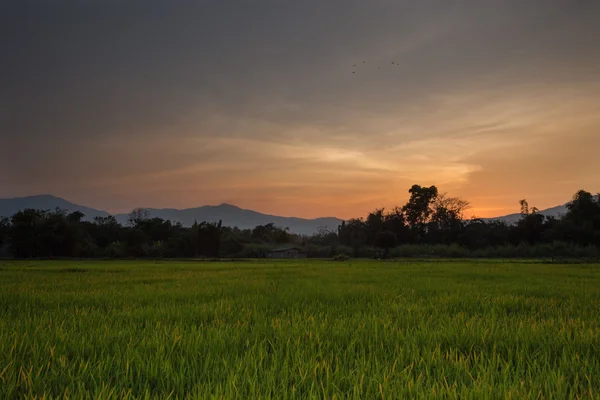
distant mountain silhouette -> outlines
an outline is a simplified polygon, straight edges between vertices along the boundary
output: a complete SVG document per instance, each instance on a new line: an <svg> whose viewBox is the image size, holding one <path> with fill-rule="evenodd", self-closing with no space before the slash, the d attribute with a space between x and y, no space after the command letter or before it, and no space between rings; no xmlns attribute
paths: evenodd
<svg viewBox="0 0 600 400"><path fill-rule="evenodd" d="M85 214L85 220L91 220L98 216L104 217L110 215L109 213L99 210L75 204L64 199L50 195L38 195L32 196L14 198L0 199L0 217L10 217L19 211L30 208L31 209L39 209L55 211L56 207L70 212L79 211Z"/></svg>
<svg viewBox="0 0 600 400"><path fill-rule="evenodd" d="M568 212L566 205L569 203L566 204L549 208L544 210L540 210L539 213L545 216L560 218ZM517 223L521 217L521 213L516 213L503 216L490 218L483 218L483 220L498 220L503 221L509 224Z"/></svg>
<svg viewBox="0 0 600 400"><path fill-rule="evenodd" d="M185 209L156 209L148 208L151 217L157 217L174 222L179 222L186 226L190 226L196 221L216 222L222 220L224 226L236 226L241 229L251 229L258 225L273 223L277 226L284 228L289 228L292 233L309 235L317 232L320 227L326 227L330 230L335 230L341 224L342 220L334 217L307 219L291 217L284 217L264 214L250 210L245 210L233 205L223 204L216 206L207 206ZM78 205L58 197L47 195L41 195L7 199L0 199L0 216L9 217L21 210L28 208L53 210L57 208L63 209L69 212L80 211L85 214L85 220L90 220L98 216L109 216L107 212ZM116 214L115 218L122 224L127 224L128 214Z"/></svg>
<svg viewBox="0 0 600 400"><path fill-rule="evenodd" d="M284 217L265 214L250 210L243 209L233 205L227 204L223 204L216 206L204 206L195 208L183 209L156 209L148 208L151 217L157 217L174 222L179 222L186 226L190 226L196 221L217 222L221 219L224 226L236 226L241 229L251 229L259 225L264 225L270 223L274 223L277 227L289 228L292 233L309 235L317 232L320 227L326 227L330 230L335 230L342 223L341 219L331 217L311 219L307 219L292 217ZM119 214L115 216L119 222L123 224L127 223L128 214Z"/></svg>
<svg viewBox="0 0 600 400"><path fill-rule="evenodd" d="M559 218L565 215L568 211L567 206L570 203L568 202L563 205L552 207L544 210L540 210L539 213L545 216ZM521 213L516 213L498 217L488 218L484 218L484 220L500 220L510 224L515 223L521 218ZM597 199L599 196L593 196Z"/></svg>

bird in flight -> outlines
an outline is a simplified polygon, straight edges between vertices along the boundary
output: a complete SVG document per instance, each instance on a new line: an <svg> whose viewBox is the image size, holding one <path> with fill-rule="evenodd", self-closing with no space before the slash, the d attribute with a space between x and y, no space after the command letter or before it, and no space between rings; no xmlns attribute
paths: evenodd
<svg viewBox="0 0 600 400"><path fill-rule="evenodd" d="M357 69L357 64L353 64L352 74L356 74L356 72L362 72ZM395 61L390 61L391 63L391 65L400 66L400 63L399 63ZM380 71L382 70L382 67L377 67L377 70ZM363 60L362 63L365 64L366 64L366 60Z"/></svg>

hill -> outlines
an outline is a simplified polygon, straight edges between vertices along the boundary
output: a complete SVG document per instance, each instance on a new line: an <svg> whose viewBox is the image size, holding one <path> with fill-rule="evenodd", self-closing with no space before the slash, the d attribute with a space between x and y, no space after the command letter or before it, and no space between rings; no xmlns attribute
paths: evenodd
<svg viewBox="0 0 600 400"><path fill-rule="evenodd" d="M569 202L565 203L565 204L538 211L539 213L545 216L550 217L560 218L566 214L568 210L567 206ZM500 220L510 224L516 223L521 217L521 213L516 213L503 216L490 218L486 218L483 220ZM600 196L593 196L597 199Z"/></svg>
<svg viewBox="0 0 600 400"><path fill-rule="evenodd" d="M84 220L93 220L96 216L105 217L111 215L104 211L83 206L73 203L61 198L50 195L37 195L35 196L31 196L14 198L0 199L0 217L10 217L19 211L30 208L33 209L54 210L58 208L71 212L80 211L85 215Z"/></svg>
<svg viewBox="0 0 600 400"><path fill-rule="evenodd" d="M539 213L545 216L559 218L567 213L567 202L563 205L557 206L543 210L540 210ZM483 220L498 220L503 221L509 224L517 223L521 217L521 213L516 213L503 216L490 218L486 218Z"/></svg>
<svg viewBox="0 0 600 400"><path fill-rule="evenodd" d="M309 235L317 232L320 227L326 227L331 230L335 230L341 223L341 219L330 217L311 219L307 219L292 217L285 217L265 214L250 210L240 208L236 206L228 204L222 204L217 206L204 206L195 208L183 209L158 209L148 208L151 217L157 217L174 222L179 222L186 226L190 226L196 221L217 222L221 219L224 226L236 226L241 229L251 229L259 225L265 225L273 222L276 226L284 228L288 227L292 233ZM115 216L120 223L124 224L127 222L128 214L119 214Z"/></svg>
<svg viewBox="0 0 600 400"><path fill-rule="evenodd" d="M317 232L319 228L324 226L333 231L341 224L342 220L333 217L310 219L269 215L227 204L222 204L217 206L207 206L185 209L155 209L149 208L150 216L181 223L185 226L190 226L196 221L216 222L222 220L224 226L236 226L242 229L251 229L258 225L263 225L271 223L283 228L288 227L292 233L309 235ZM69 212L79 211L85 214L85 220L90 220L98 216L104 217L110 215L108 212L78 205L61 198L49 195L40 195L7 199L0 199L0 217L9 217L21 210L28 208L53 210L57 208L63 209ZM128 214L118 214L114 216L121 224L127 224Z"/></svg>

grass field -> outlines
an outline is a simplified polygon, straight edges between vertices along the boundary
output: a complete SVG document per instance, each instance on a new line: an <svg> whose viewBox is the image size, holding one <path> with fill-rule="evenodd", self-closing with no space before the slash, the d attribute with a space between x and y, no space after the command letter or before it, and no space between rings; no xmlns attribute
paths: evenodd
<svg viewBox="0 0 600 400"><path fill-rule="evenodd" d="M431 262L325 261L208 263L190 262L7 262L0 262L0 398L227 398L248 399L271 398L352 398L363 399L434 398L600 398L600 265L560 265L491 261Z"/></svg>

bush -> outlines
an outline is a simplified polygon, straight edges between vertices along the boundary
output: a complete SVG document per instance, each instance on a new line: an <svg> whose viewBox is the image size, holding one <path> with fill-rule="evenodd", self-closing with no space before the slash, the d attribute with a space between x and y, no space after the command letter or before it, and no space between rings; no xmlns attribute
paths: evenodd
<svg viewBox="0 0 600 400"><path fill-rule="evenodd" d="M228 257L234 257L242 253L244 249L244 245L238 240L235 237L229 236L220 241L220 246L219 251L221 256Z"/></svg>
<svg viewBox="0 0 600 400"><path fill-rule="evenodd" d="M77 249L76 254L77 257L83 257L90 258L102 256L102 250L90 238Z"/></svg>
<svg viewBox="0 0 600 400"><path fill-rule="evenodd" d="M156 241L152 243L153 244L143 246L143 252L146 256L154 258L162 258L164 257L166 252L164 242L160 241Z"/></svg>
<svg viewBox="0 0 600 400"><path fill-rule="evenodd" d="M422 246L415 245L411 245L407 244L408 245L401 245L394 248L390 250L389 255L392 258L405 258L414 257L420 255L422 256L425 251L423 251Z"/></svg>
<svg viewBox="0 0 600 400"><path fill-rule="evenodd" d="M310 245L306 250L307 257L312 258L327 258L331 257L333 253L332 248L331 246L322 246Z"/></svg>
<svg viewBox="0 0 600 400"><path fill-rule="evenodd" d="M238 255L239 257L244 258L264 258L271 250L269 246L260 244L247 244Z"/></svg>
<svg viewBox="0 0 600 400"><path fill-rule="evenodd" d="M346 261L350 259L350 257L348 255L344 254L338 254L333 257L333 261Z"/></svg>
<svg viewBox="0 0 600 400"><path fill-rule="evenodd" d="M342 245L337 245L339 246L335 246L334 250L334 254L339 255L345 255L349 257L353 255L353 250L351 247Z"/></svg>
<svg viewBox="0 0 600 400"><path fill-rule="evenodd" d="M362 247L360 248L359 248L355 256L359 258L381 258L383 254L383 251L381 251L372 247Z"/></svg>
<svg viewBox="0 0 600 400"><path fill-rule="evenodd" d="M119 258L124 256L124 249L122 244L118 241L117 241L108 245L105 250L106 256L110 258Z"/></svg>

